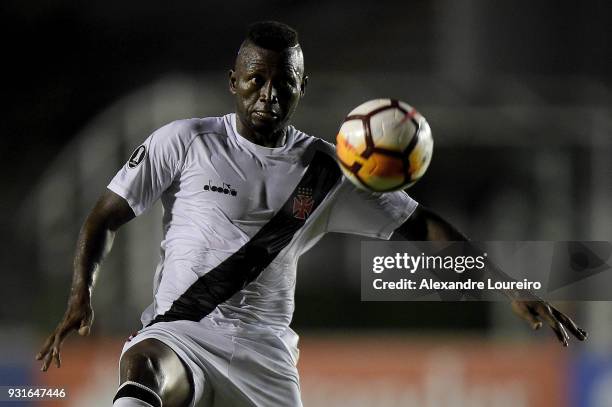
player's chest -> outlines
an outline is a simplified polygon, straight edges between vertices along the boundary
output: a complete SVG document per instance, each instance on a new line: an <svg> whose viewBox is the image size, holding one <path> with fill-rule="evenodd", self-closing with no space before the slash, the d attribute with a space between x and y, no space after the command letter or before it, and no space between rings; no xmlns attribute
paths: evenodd
<svg viewBox="0 0 612 407"><path fill-rule="evenodd" d="M258 157L247 154L235 153L231 155L215 152L190 161L184 168L178 181L176 196L187 204L199 208L211 209L220 212L233 221L265 221L270 219L285 203L291 197L294 190L306 170L299 160L288 157Z"/></svg>

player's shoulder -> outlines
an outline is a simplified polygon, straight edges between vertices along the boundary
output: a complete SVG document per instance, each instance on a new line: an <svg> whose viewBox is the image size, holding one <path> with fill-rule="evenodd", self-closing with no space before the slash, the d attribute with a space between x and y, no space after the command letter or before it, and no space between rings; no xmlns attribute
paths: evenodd
<svg viewBox="0 0 612 407"><path fill-rule="evenodd" d="M169 142L191 143L197 137L207 134L225 134L224 116L219 117L211 117L199 118L181 119L173 121L157 129L153 134L159 139L164 139Z"/></svg>
<svg viewBox="0 0 612 407"><path fill-rule="evenodd" d="M316 144L318 151L320 151L332 158L335 158L335 149L336 151L335 145L325 140L318 138L317 140L317 144Z"/></svg>
<svg viewBox="0 0 612 407"><path fill-rule="evenodd" d="M323 153L332 158L336 157L335 156L335 145L321 138L307 134L304 132L295 128L296 127L291 127L291 129L294 133L294 145L300 145L300 144L308 146L309 151L311 148L315 151L319 151Z"/></svg>

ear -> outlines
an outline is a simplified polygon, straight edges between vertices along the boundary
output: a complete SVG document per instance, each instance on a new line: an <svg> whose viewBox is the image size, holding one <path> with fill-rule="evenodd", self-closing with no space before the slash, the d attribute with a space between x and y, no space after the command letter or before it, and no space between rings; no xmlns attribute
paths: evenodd
<svg viewBox="0 0 612 407"><path fill-rule="evenodd" d="M305 93L305 89L307 85L309 78L307 75L304 75L300 87L300 91L301 97L304 97Z"/></svg>
<svg viewBox="0 0 612 407"><path fill-rule="evenodd" d="M232 69L230 69L229 72L229 89L230 93L235 94L236 94L236 78L235 71Z"/></svg>

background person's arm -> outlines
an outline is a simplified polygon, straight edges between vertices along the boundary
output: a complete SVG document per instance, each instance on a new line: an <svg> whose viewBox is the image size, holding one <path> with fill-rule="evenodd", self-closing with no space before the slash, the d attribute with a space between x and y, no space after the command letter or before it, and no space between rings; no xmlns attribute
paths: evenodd
<svg viewBox="0 0 612 407"><path fill-rule="evenodd" d="M53 360L57 367L61 366L60 351L63 340L72 330L78 330L79 335L89 335L93 321L93 311L91 305L91 296L98 270L104 258L111 248L116 231L124 224L134 218L134 213L124 198L107 189L88 216L80 231L73 263L73 278L66 312L56 328L47 339L36 358L42 361L42 371L46 371Z"/></svg>

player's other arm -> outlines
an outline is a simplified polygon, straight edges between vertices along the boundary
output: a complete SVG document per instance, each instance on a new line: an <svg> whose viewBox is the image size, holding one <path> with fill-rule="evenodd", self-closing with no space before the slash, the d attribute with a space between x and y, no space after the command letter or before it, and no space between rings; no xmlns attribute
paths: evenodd
<svg viewBox="0 0 612 407"><path fill-rule="evenodd" d="M399 227L394 231L408 241L468 241L468 238L440 216L431 210L419 204L410 217Z"/></svg>
<svg viewBox="0 0 612 407"><path fill-rule="evenodd" d="M542 320L547 322L563 345L567 347L569 338L568 331L581 341L587 338L587 333L576 325L570 318L545 301L536 298L530 301L520 300L513 296L512 292L505 292L510 298L513 311L531 325L532 329L539 329L542 325ZM417 241L429 240L434 241L470 241L467 237L439 215L428 208L418 205L409 219L394 231L406 240ZM497 278L507 280L508 276L493 264L489 262L487 270Z"/></svg>
<svg viewBox="0 0 612 407"><path fill-rule="evenodd" d="M91 305L91 296L98 270L104 258L111 248L116 231L124 224L134 217L134 213L126 200L110 190L106 190L87 217L80 231L73 263L73 278L66 311L62 319L52 333L47 339L36 358L42 361L42 371L46 371L53 360L57 367L61 366L60 351L63 340L72 330L77 330L80 335L88 335L93 322L93 311Z"/></svg>

